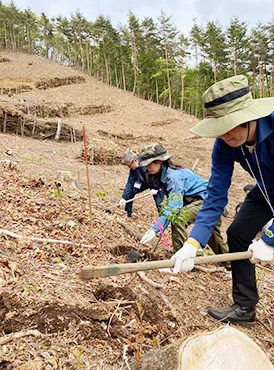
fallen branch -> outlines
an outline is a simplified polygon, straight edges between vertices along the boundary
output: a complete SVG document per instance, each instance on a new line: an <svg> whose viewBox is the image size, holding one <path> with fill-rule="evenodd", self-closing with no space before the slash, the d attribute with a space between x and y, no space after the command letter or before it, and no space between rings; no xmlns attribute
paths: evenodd
<svg viewBox="0 0 274 370"><path fill-rule="evenodd" d="M274 344L274 340L269 338L265 337L258 336L258 338L262 340L267 342L272 343Z"/></svg>
<svg viewBox="0 0 274 370"><path fill-rule="evenodd" d="M274 270L266 267L261 264L257 266L259 267L257 268L260 268L272 273L274 273Z"/></svg>
<svg viewBox="0 0 274 370"><path fill-rule="evenodd" d="M174 317L175 318L176 318L179 323L182 323L183 320L182 320L181 316L177 310L171 303L168 298L164 293L163 291L159 289L157 292L158 295L164 302L169 308L171 312Z"/></svg>
<svg viewBox="0 0 274 370"><path fill-rule="evenodd" d="M0 337L0 345L4 345L16 339L18 339L27 336L33 336L37 337L42 336L42 333L37 330L30 330L26 331L16 332L3 337Z"/></svg>
<svg viewBox="0 0 274 370"><path fill-rule="evenodd" d="M94 246L80 243L72 242L74 241L63 240L51 239L35 237L25 237L22 235L17 234L5 229L0 229L0 235L6 235L11 237L14 238L26 241L30 241L28 240L46 243L55 243L71 245L78 246L87 247L96 249L96 247Z"/></svg>
<svg viewBox="0 0 274 370"><path fill-rule="evenodd" d="M110 336L110 327L112 320L114 316L118 310L122 301L123 300L119 301L119 302L110 318L108 323L107 330L108 335Z"/></svg>
<svg viewBox="0 0 274 370"><path fill-rule="evenodd" d="M143 235L137 232L133 229L126 223L124 221L117 217L116 220L119 225L123 226L126 232L127 232L138 240L140 241L141 240Z"/></svg>
<svg viewBox="0 0 274 370"><path fill-rule="evenodd" d="M131 370L131 368L128 362L127 350L129 346L130 345L125 345L123 349L123 353L122 358L125 363L128 370Z"/></svg>
<svg viewBox="0 0 274 370"><path fill-rule="evenodd" d="M140 278L153 287L157 289L163 288L164 284L160 284L156 282L155 282L146 276L145 272L143 271L138 271L137 274L138 274Z"/></svg>

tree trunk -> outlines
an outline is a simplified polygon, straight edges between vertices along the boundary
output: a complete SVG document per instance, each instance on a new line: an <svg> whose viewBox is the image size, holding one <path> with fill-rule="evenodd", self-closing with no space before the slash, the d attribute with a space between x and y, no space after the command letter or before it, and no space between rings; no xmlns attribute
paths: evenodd
<svg viewBox="0 0 274 370"><path fill-rule="evenodd" d="M168 54L167 45L165 42L165 57L166 61L167 77L167 81L169 92L169 106L171 109L172 105L171 88L170 77L169 70L168 65L169 67L168 58Z"/></svg>
<svg viewBox="0 0 274 370"><path fill-rule="evenodd" d="M137 82L137 73L138 69L137 62L137 57L136 48L135 39L131 32L130 34L132 49L132 56L133 64L134 74L134 78L133 95L134 95L136 90Z"/></svg>
<svg viewBox="0 0 274 370"><path fill-rule="evenodd" d="M159 103L159 97L158 82L157 77L155 78L156 88L156 101L158 105Z"/></svg>
<svg viewBox="0 0 274 370"><path fill-rule="evenodd" d="M182 65L181 72L181 98L180 109L182 112L184 105L184 65Z"/></svg>
<svg viewBox="0 0 274 370"><path fill-rule="evenodd" d="M270 93L270 97L273 97L274 95L274 53L272 56L272 61L271 76L271 80Z"/></svg>
<svg viewBox="0 0 274 370"><path fill-rule="evenodd" d="M236 77L237 73L237 50L235 46L234 55L234 74Z"/></svg>

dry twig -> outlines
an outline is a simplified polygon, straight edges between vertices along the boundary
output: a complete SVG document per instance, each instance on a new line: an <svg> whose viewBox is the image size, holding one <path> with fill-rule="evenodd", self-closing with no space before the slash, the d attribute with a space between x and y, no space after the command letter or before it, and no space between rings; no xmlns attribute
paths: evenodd
<svg viewBox="0 0 274 370"><path fill-rule="evenodd" d="M5 235L22 240L29 241L29 240L46 243L55 243L71 245L86 247L97 249L97 248L91 245L84 244L66 240L49 239L45 238L31 237L25 237L22 235L17 234L5 229L0 229L0 235Z"/></svg>
<svg viewBox="0 0 274 370"><path fill-rule="evenodd" d="M118 303L118 304L116 308L110 318L108 323L107 332L110 337L110 325L114 316L118 310L121 304L122 300L121 299Z"/></svg>
<svg viewBox="0 0 274 370"><path fill-rule="evenodd" d="M138 274L140 278L153 287L157 289L163 288L164 284L162 284L155 282L146 276L145 272L143 271L138 271L137 274Z"/></svg>
<svg viewBox="0 0 274 370"><path fill-rule="evenodd" d="M27 336L33 336L37 337L42 336L42 333L37 330L30 330L26 331L16 332L0 338L0 345L4 345L16 339L18 339Z"/></svg>

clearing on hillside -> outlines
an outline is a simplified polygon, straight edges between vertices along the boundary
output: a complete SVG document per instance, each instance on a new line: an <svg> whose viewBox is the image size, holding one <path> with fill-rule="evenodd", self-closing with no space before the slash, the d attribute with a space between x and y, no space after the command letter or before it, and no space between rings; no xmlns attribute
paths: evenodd
<svg viewBox="0 0 274 370"><path fill-rule="evenodd" d="M174 161L191 168L195 161L200 160L195 172L207 179L210 174L212 139L194 138L187 130L197 121L194 117L138 98L129 93L104 84L80 72L34 55L1 53L0 74L6 85L11 87L15 80L22 85L28 82L33 90L0 95L0 169L0 206L1 212L0 253L0 369L127 369L125 359L135 358L138 363L143 354L199 332L208 332L222 326L206 314L208 306L227 305L231 303L231 279L222 271L208 273L198 270L179 276L162 274L158 271L147 271L146 276L159 286L155 288L136 273L91 280L86 282L79 279L78 273L84 265L99 265L126 262L129 251L133 248L144 248L144 257L156 260L169 259L174 252L161 242L155 252L140 245L137 235L143 235L157 216L153 199L147 197L133 204L133 219L126 218L123 211L114 205L120 200L129 170L119 164L125 150L139 150L150 142L161 142L174 157ZM258 308L258 320L254 330L240 329L257 343L274 364L273 332L274 302L273 262L257 268L257 277L261 299ZM229 196L228 217L223 220L222 229L224 237L226 228L233 220L235 206L245 197L241 189L251 179L237 166ZM82 129L85 125L88 141L92 213L89 208L85 161L82 154ZM35 82L43 80L62 81L76 75L82 82L44 89L35 88ZM58 120L62 125L60 141L54 141ZM171 235L169 229L166 234L167 240L171 246ZM111 213L105 213L106 208L111 209Z"/></svg>

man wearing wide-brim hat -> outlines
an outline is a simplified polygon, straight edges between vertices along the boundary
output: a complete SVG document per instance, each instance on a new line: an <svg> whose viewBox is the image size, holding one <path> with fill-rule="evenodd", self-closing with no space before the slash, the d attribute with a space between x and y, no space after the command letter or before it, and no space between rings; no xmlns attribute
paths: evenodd
<svg viewBox="0 0 274 370"><path fill-rule="evenodd" d="M253 99L245 76L239 75L218 82L211 86L203 95L205 118L189 130L200 137L216 137L212 155L212 171L208 186L208 196L197 216L195 224L188 239L180 250L174 254L175 263L174 272L190 271L194 265L193 258L196 254L195 245L205 247L215 224L219 220L228 200L228 190L230 186L235 162L239 163L256 181L256 186L248 194L239 212L231 225L227 230L228 244L230 252L253 251L252 259L231 262L233 283L233 303L230 307L222 308L209 308L208 313L215 318L224 322L237 323L246 326L252 326L255 320L258 295L256 284L255 263L262 261L269 261L273 260L274 244L274 223L270 225L260 239L255 241L255 236L269 220L273 219L274 189L274 98Z"/></svg>

